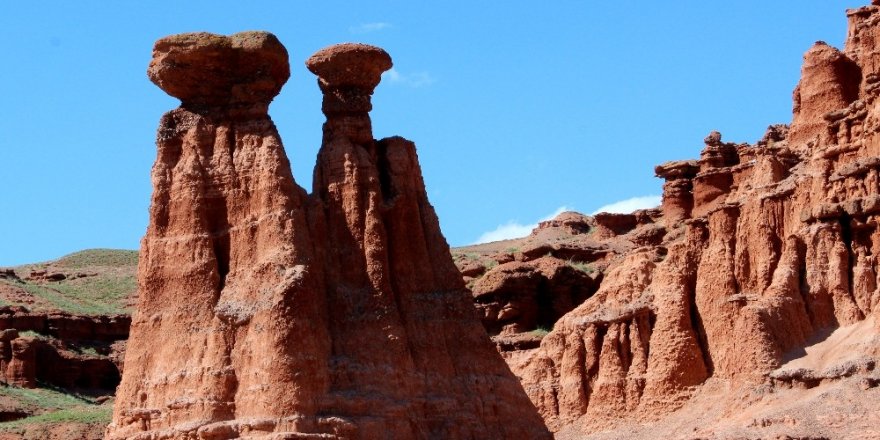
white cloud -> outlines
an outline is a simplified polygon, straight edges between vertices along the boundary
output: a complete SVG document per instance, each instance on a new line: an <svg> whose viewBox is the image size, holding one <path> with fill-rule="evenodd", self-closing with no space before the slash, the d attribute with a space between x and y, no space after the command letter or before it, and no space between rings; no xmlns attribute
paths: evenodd
<svg viewBox="0 0 880 440"><path fill-rule="evenodd" d="M408 74L401 73L393 67L382 74L382 79L390 83L403 85L414 88L426 86L433 84L436 80L427 72L419 72Z"/></svg>
<svg viewBox="0 0 880 440"><path fill-rule="evenodd" d="M661 204L662 197L657 195L650 195L646 196L641 196L619 201L605 205L599 208L590 215L594 215L601 212L616 213L630 213L636 210L641 209L653 208Z"/></svg>
<svg viewBox="0 0 880 440"><path fill-rule="evenodd" d="M390 28L392 25L386 22L373 22L371 23L364 23L357 26L353 26L349 28L349 32L355 34L359 34L379 31L385 29Z"/></svg>
<svg viewBox="0 0 880 440"><path fill-rule="evenodd" d="M529 235L533 229L537 227L539 222L546 221L554 218L561 213L572 210L566 206L562 206L552 213L540 219L536 222L531 224L521 224L513 220L499 226L493 230L482 234L474 244L485 243L522 237Z"/></svg>
<svg viewBox="0 0 880 440"><path fill-rule="evenodd" d="M391 69L383 73L382 74L383 79L384 79L391 82L397 82L401 80L401 76L399 72L393 67Z"/></svg>

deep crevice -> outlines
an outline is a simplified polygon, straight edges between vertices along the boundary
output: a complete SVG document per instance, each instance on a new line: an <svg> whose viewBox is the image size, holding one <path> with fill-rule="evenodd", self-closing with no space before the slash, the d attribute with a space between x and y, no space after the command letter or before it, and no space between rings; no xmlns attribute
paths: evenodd
<svg viewBox="0 0 880 440"><path fill-rule="evenodd" d="M583 379L581 383L584 401L581 414L585 414L589 408L594 387L598 375L599 361L604 338L607 332L607 327L593 324L596 332L592 347L588 347L586 339L582 337L585 335L581 333L582 355L579 359L580 370L580 374ZM587 358L589 353L593 354L592 359ZM587 362L589 361L593 363L588 367Z"/></svg>
<svg viewBox="0 0 880 440"><path fill-rule="evenodd" d="M643 320L647 326L644 332L640 332L640 338L643 334L642 342L644 349L646 362L650 357L651 351L650 342L651 336L653 333L653 329L656 323L656 314L652 311L647 314L646 319Z"/></svg>
<svg viewBox="0 0 880 440"><path fill-rule="evenodd" d="M709 346L705 328L696 303L696 276L688 278L686 287L687 291L687 297L689 309L689 315L691 326L695 334L697 345L707 371L707 375L711 377L714 372L714 366L708 348Z"/></svg>
<svg viewBox="0 0 880 440"><path fill-rule="evenodd" d="M376 152L376 167L378 172L381 194L382 192L383 201L388 202L394 199L397 194L396 189L393 184L393 179L391 175L391 166L387 156L388 144L385 139L375 142Z"/></svg>
<svg viewBox="0 0 880 440"><path fill-rule="evenodd" d="M852 218L847 212L843 212L838 220L839 222L841 233L841 238L843 241L847 251L847 270L848 292L849 296L853 298L853 302L856 304L854 292L854 276L855 258L853 250L853 241Z"/></svg>
<svg viewBox="0 0 880 440"><path fill-rule="evenodd" d="M782 258L783 250L783 243L780 232L784 231L784 225L778 226L777 226L776 230L771 231L767 240L773 252L773 257L769 263L769 271L768 269L769 278L766 286L760 286L763 288L769 287L773 282L773 277ZM775 218L784 220L784 204L783 207L782 212L777 212L778 204L774 201L772 204Z"/></svg>
<svg viewBox="0 0 880 440"><path fill-rule="evenodd" d="M536 326L539 328L552 329L555 324L557 315L557 311L553 303L553 296L550 291L551 289L546 278L541 277L534 297L538 313L536 317Z"/></svg>
<svg viewBox="0 0 880 440"><path fill-rule="evenodd" d="M810 285L807 276L808 272L806 255L807 247L805 242L799 238L796 241L798 260L798 281L799 291L804 308L805 313L810 322L811 327L815 328L816 322L810 301Z"/></svg>
<svg viewBox="0 0 880 440"><path fill-rule="evenodd" d="M608 331L608 327L604 325L596 325L596 337L594 342L593 351L596 355L596 361L586 371L586 378L589 378L589 383L584 385L588 391L586 398L587 401L585 407L589 406L590 399L595 382L598 378L599 362L601 358L603 343ZM586 343L585 345L585 351L586 349Z"/></svg>
<svg viewBox="0 0 880 440"><path fill-rule="evenodd" d="M219 277L218 290L222 290L225 286L226 278L230 270L230 264L229 233L221 233L220 237L215 237L214 242L214 252L217 263L217 268Z"/></svg>
<svg viewBox="0 0 880 440"><path fill-rule="evenodd" d="M631 368L633 359L632 350L631 330L635 319L619 323L619 332L617 341L620 358L624 373L625 376L628 375Z"/></svg>
<svg viewBox="0 0 880 440"><path fill-rule="evenodd" d="M226 279L231 269L231 244L230 227L228 219L228 211L226 205L226 199L222 197L216 197L207 200L207 210L206 215L209 222L210 234L212 242L212 248L215 258L218 277L217 294L221 292L226 284Z"/></svg>

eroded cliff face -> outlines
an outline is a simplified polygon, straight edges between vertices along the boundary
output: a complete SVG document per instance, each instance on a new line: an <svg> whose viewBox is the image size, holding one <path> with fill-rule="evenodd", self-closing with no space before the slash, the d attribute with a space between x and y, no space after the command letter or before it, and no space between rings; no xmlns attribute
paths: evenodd
<svg viewBox="0 0 880 440"><path fill-rule="evenodd" d="M880 138L877 134L880 115L880 43L880 6L873 5L849 11L850 31L843 52L819 42L805 54L802 77L795 91L792 126L771 126L763 139L753 145L724 142L717 131L708 136L699 160L670 162L657 167L656 174L665 179L661 224L666 228L661 241L625 251L609 264L595 294L559 320L537 348L517 356L510 364L550 427L565 439L609 429L657 420L685 406L691 398L723 406L728 418L766 397L743 396L761 389L772 401L774 392L795 387L808 388L857 374L866 375L865 390L876 385L874 366L880 352L880 295L876 254L880 253ZM743 435L822 434L827 436L874 435L875 431L846 430L878 421L875 414L846 426L818 417L808 408L762 425L760 421ZM788 368L795 358L809 357L810 349L836 329L857 329L864 341L852 347L859 359L844 356L797 369ZM695 423L702 416L694 414L680 438L724 438L733 431L716 430L718 419ZM853 404L852 414L861 414L876 398L874 391L864 391L865 401ZM672 431L641 432L637 438L665 438ZM859 401L862 391L843 385L849 399ZM726 394L707 396L720 383L729 388Z"/></svg>
<svg viewBox="0 0 880 440"><path fill-rule="evenodd" d="M369 116L370 98L382 72L392 67L389 55L377 47L355 44L334 45L311 56L306 66L319 77L327 119L314 177L314 194L308 195L294 181L278 134L266 110L289 76L286 50L271 33L247 32L226 37L203 33L169 36L156 43L148 72L152 81L183 103L161 119L157 143L158 155L152 174L154 188L148 230L142 242L138 276L139 297L108 438L412 438L550 438L539 416L482 329L427 199L413 142L400 138L373 140Z"/></svg>

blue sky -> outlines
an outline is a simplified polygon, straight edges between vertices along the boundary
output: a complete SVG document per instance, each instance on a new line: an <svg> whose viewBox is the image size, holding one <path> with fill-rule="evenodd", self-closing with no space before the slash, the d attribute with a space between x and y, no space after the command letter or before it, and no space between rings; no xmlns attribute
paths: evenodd
<svg viewBox="0 0 880 440"><path fill-rule="evenodd" d="M653 177L653 166L668 160L698 157L704 135L717 128L727 140L754 142L769 124L790 121L791 92L798 79L802 54L818 39L840 47L846 34L845 8L863 5L868 1L832 2L822 0L638 2L634 1L474 2L405 2L203 1L103 2L88 1L4 2L0 7L0 48L5 60L0 82L0 266L52 259L86 247L137 248L146 227L150 188L149 171L155 157L154 134L160 115L179 104L148 81L145 72L154 40L169 34L193 31L225 33L257 29L275 32L291 53L292 77L269 110L281 134L298 183L309 189L323 121L315 78L304 68L304 60L318 49L337 42L356 41L383 46L393 57L395 66L375 92L373 116L375 137L401 135L417 143L430 199L437 209L444 233L452 245L470 244L493 231L516 233L563 208L589 213L607 205L636 197L654 202L663 182Z"/></svg>

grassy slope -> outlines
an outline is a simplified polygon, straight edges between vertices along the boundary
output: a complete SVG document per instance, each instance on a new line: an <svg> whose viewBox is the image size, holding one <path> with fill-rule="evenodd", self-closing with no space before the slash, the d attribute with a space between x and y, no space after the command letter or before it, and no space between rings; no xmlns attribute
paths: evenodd
<svg viewBox="0 0 880 440"><path fill-rule="evenodd" d="M109 402L98 404L93 398L68 394L60 390L49 388L27 389L3 386L0 389L0 400L5 408L21 408L35 415L15 421L0 423L0 433L21 434L55 426L60 424L104 426L110 421L112 406Z"/></svg>
<svg viewBox="0 0 880 440"><path fill-rule="evenodd" d="M13 268L24 282L20 283L8 280L0 280L0 291L9 293L0 297L0 305L22 305L33 311L58 310L87 315L129 313L136 294L137 251L101 249L92 249L74 253L52 261L25 265ZM65 390L42 386L33 390L0 385L0 407L10 409L22 409L34 415L19 420L0 423L0 438L48 438L58 433L78 438L99 438L104 426L109 423L112 410L112 401L98 404L93 398L71 394ZM24 280L33 269L64 273L68 278L58 282ZM77 273L89 275L81 278L73 278Z"/></svg>
<svg viewBox="0 0 880 440"><path fill-rule="evenodd" d="M67 279L56 282L26 280L22 283L0 280L7 291L13 291L17 293L0 296L0 305L21 305L35 311L47 311L52 309L87 315L129 313L136 293L137 251L102 249L92 249L74 253L53 261L24 265L14 268L19 277L25 278L33 271L59 272L66 275ZM84 273L84 278L75 276Z"/></svg>

